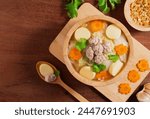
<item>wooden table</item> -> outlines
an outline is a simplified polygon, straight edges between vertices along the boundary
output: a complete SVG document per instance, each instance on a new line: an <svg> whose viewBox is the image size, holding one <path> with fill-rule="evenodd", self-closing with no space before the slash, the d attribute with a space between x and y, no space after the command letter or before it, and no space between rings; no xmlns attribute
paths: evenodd
<svg viewBox="0 0 150 119"><path fill-rule="evenodd" d="M108 99L91 87L85 85L79 82L68 72L66 67L59 61L53 56L49 53L48 49L50 44L67 22L69 20L67 16L64 8L65 4L64 0L14 0L0 0L0 101L64 101L68 102L77 101L68 93L62 88L56 85L50 85L42 81L37 74L35 69L35 65L37 61L42 60L50 62L60 69L62 78L67 84L85 97L89 99L89 101L102 102L109 101ZM117 9L111 12L110 15L115 18L119 20L128 28L132 35L134 37L146 47L150 50L150 32L140 32L135 30L129 26L124 17L123 11L124 1L126 0L123 0L121 5L118 6ZM141 85L131 97L128 101L137 101L135 95L137 91L141 90L143 84L150 82L150 73ZM96 0L85 0L96 6Z"/></svg>

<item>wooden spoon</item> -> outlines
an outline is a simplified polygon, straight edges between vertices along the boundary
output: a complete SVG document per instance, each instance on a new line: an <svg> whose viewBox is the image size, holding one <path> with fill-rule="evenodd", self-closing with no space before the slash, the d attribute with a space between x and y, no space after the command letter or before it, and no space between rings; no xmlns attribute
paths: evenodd
<svg viewBox="0 0 150 119"><path fill-rule="evenodd" d="M45 77L41 74L39 68L41 64L46 64L50 66L50 67L54 69L55 72L57 70L56 67L51 64L47 62L42 61L38 61L40 62L37 62L36 67L36 69L38 73L42 80L43 80L48 83L53 84L57 84L61 86L65 89L73 96L78 100L81 102L90 102L74 90L67 85L61 80L60 76L59 76L53 81L48 81L50 82L45 81Z"/></svg>

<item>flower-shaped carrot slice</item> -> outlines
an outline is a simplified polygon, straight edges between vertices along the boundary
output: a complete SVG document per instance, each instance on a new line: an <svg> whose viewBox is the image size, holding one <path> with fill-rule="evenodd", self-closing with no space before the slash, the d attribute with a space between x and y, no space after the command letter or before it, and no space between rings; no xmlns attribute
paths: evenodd
<svg viewBox="0 0 150 119"><path fill-rule="evenodd" d="M142 72L143 72L150 69L149 66L149 64L147 60L143 59L139 61L137 65L137 68Z"/></svg>
<svg viewBox="0 0 150 119"><path fill-rule="evenodd" d="M76 48L72 48L74 49L71 49L69 53L69 57L73 60L79 60L82 56L81 52L77 49Z"/></svg>
<svg viewBox="0 0 150 119"><path fill-rule="evenodd" d="M129 71L128 76L128 80L132 82L133 83L137 82L140 78L140 73L139 75L138 71L134 70L130 70L132 71Z"/></svg>
<svg viewBox="0 0 150 119"><path fill-rule="evenodd" d="M119 85L119 90L118 88L119 93L124 94L129 94L131 92L131 88L129 84L127 83L123 83Z"/></svg>
<svg viewBox="0 0 150 119"><path fill-rule="evenodd" d="M115 46L115 50L118 55L122 55L127 54L128 50L128 47L122 44Z"/></svg>

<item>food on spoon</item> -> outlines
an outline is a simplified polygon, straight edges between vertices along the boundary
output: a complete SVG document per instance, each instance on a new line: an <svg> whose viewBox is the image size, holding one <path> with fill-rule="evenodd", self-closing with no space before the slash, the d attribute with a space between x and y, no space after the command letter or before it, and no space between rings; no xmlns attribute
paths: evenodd
<svg viewBox="0 0 150 119"><path fill-rule="evenodd" d="M128 94L131 92L131 88L129 84L127 83L123 83L119 85L118 93L119 91L119 93L127 95Z"/></svg>
<svg viewBox="0 0 150 119"><path fill-rule="evenodd" d="M150 69L148 61L144 59L143 59L139 61L137 65L137 68L142 72L146 71Z"/></svg>
<svg viewBox="0 0 150 119"><path fill-rule="evenodd" d="M118 55L122 55L127 54L128 50L128 47L122 44L115 46L115 50Z"/></svg>
<svg viewBox="0 0 150 119"><path fill-rule="evenodd" d="M107 81L104 79L111 79L116 76L127 62L128 55L129 45L127 40L123 32L115 25L105 21L99 20L94 20L96 21L91 21L81 25L74 33L70 40L68 51L69 49L68 56L69 58L71 63L74 68L81 76L86 78L87 79L99 81ZM106 34L107 30L111 29L114 36L114 38L110 39L108 34ZM122 58L121 56L125 56L125 59L124 57Z"/></svg>
<svg viewBox="0 0 150 119"><path fill-rule="evenodd" d="M80 73L80 75L86 78L91 80L94 79L94 78L96 74L96 73L92 71L92 68L88 66L83 66L85 67L82 67L79 73Z"/></svg>
<svg viewBox="0 0 150 119"><path fill-rule="evenodd" d="M52 67L48 65L43 63L43 65L42 63L39 67L39 70L42 76L44 76L44 77L50 74L53 74L54 72L53 68Z"/></svg>
<svg viewBox="0 0 150 119"><path fill-rule="evenodd" d="M132 82L133 83L137 82L140 78L140 73L139 75L138 71L134 70L130 70L132 71L129 71L128 76L128 80Z"/></svg>
<svg viewBox="0 0 150 119"><path fill-rule="evenodd" d="M119 73L123 66L123 63L119 60L114 63L112 63L109 69L109 73L113 76L115 76Z"/></svg>
<svg viewBox="0 0 150 119"><path fill-rule="evenodd" d="M54 68L49 65L45 63L41 63L43 64L40 64L39 69L40 74L46 79L43 79L47 82L51 82L55 80L60 74L60 71L52 69Z"/></svg>
<svg viewBox="0 0 150 119"><path fill-rule="evenodd" d="M121 29L116 26L117 25L112 24L108 26L106 30L106 36L109 38L114 40L119 38L121 35Z"/></svg>
<svg viewBox="0 0 150 119"><path fill-rule="evenodd" d="M81 38L88 39L91 37L91 33L90 32L87 28L83 27L80 27L80 28L76 30L74 36L77 41L79 41Z"/></svg>

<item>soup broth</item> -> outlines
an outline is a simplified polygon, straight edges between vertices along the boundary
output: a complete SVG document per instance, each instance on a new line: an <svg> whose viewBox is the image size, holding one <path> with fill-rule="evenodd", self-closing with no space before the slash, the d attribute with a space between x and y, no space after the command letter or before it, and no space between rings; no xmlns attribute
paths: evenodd
<svg viewBox="0 0 150 119"><path fill-rule="evenodd" d="M69 45L69 49L68 56L70 60L70 61L75 69L80 75L88 80L92 80L103 81L112 79L114 77L120 72L127 62L129 51L129 45L127 40L124 34L120 28L119 28L114 24L109 23L105 21L97 20L93 21L91 21L84 24L77 29L74 33L70 40Z"/></svg>

